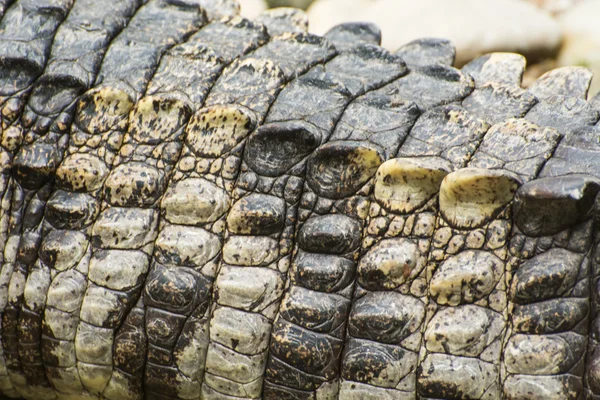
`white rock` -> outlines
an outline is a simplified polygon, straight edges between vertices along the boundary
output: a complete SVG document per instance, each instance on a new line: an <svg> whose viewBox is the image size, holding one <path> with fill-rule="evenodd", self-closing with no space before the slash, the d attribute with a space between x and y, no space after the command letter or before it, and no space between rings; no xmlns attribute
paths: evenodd
<svg viewBox="0 0 600 400"><path fill-rule="evenodd" d="M244 17L251 19L255 18L265 10L268 8L267 4L265 0L238 0L241 8L240 13Z"/></svg>
<svg viewBox="0 0 600 400"><path fill-rule="evenodd" d="M550 13L554 14L554 15L562 13L566 11L585 0L525 0Z"/></svg>
<svg viewBox="0 0 600 400"><path fill-rule="evenodd" d="M527 2L516 0L447 0L443 1L435 0L362 0L349 2L342 0L317 0L308 10L310 23L309 27L312 32L323 34L336 24L353 21L367 21L377 23L383 32L383 46L391 50L395 50L404 44L421 37L440 37L450 39L457 48L456 64L461 65L481 54L494 51L516 51L526 54L541 54L554 51L559 45L561 38L560 25L546 13Z"/></svg>
<svg viewBox="0 0 600 400"><path fill-rule="evenodd" d="M600 23L597 22L600 15L600 0L589 0L580 3L561 16L560 21L564 35L564 39L559 56L558 61L560 66L573 65L581 65L589 68L593 73L595 77L592 82L588 95L590 98L600 90Z"/></svg>

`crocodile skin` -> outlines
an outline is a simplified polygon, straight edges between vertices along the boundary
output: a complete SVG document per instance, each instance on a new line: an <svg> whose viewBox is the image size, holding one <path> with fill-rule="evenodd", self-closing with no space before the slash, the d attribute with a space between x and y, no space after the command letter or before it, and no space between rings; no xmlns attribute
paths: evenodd
<svg viewBox="0 0 600 400"><path fill-rule="evenodd" d="M520 87L526 59L513 53L487 53L459 69L453 67L455 49L447 39L419 39L391 52L379 47L382 32L371 23L340 24L322 37L308 33L307 15L296 9L270 9L252 21L239 16L239 6L233 0L16 0L0 2L0 391L0 397L32 399L292 399L297 400L432 399L600 399L600 208L600 94L587 100L591 73L582 67L564 67L546 73L527 88Z"/></svg>

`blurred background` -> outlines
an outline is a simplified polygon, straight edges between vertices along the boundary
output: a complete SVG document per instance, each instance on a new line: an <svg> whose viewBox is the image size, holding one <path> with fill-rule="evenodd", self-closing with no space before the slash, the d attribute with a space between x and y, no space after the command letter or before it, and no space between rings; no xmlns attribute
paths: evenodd
<svg viewBox="0 0 600 400"><path fill-rule="evenodd" d="M393 52L403 44L422 37L440 37L452 40L457 49L456 66L460 67L477 56L494 51L518 52L526 56L528 65L523 83L525 87L549 69L566 65L578 65L590 68L596 77L592 83L591 96L600 90L600 0L240 0L243 15L252 18L267 8L286 6L292 6L307 10L310 32L323 34L336 24L353 21L367 21L376 23L382 30L382 45Z"/></svg>

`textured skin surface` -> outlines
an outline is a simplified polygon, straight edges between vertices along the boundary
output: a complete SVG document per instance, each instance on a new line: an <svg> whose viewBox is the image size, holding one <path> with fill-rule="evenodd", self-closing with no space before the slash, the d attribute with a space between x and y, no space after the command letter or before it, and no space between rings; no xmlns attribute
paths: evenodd
<svg viewBox="0 0 600 400"><path fill-rule="evenodd" d="M598 235L600 179L600 96L586 101L591 74L579 66L550 71L527 89L519 87L526 61L518 54L496 53L480 57L458 70L452 67L455 49L445 39L418 39L393 54L379 47L382 32L371 24L341 24L321 38L307 33L306 15L294 9L271 9L252 22L237 16L238 6L230 0L18 0L0 2L0 115L2 119L0 150L0 393L5 397L32 399L501 399L600 399L600 256Z"/></svg>

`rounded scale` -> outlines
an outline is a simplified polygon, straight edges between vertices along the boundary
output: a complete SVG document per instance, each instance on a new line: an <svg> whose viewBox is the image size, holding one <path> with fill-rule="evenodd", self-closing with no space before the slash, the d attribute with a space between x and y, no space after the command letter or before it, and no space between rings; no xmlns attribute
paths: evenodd
<svg viewBox="0 0 600 400"><path fill-rule="evenodd" d="M377 202L389 211L404 214L410 213L423 205L438 193L442 181L452 169L451 163L441 158L433 157L426 157L422 158L396 158L387 161L380 166L377 172L375 181L374 196Z"/></svg>
<svg viewBox="0 0 600 400"><path fill-rule="evenodd" d="M595 206L597 196L600 192L600 180L592 176L575 174L566 176L542 178L524 184L516 193L514 205L515 221L520 230L527 235L536 237L552 235L586 220L590 218Z"/></svg>
<svg viewBox="0 0 600 400"><path fill-rule="evenodd" d="M221 248L221 242L216 235L201 228L177 225L165 224L159 231L155 244L155 259L164 264L179 266L197 267L201 268L216 257Z"/></svg>
<svg viewBox="0 0 600 400"><path fill-rule="evenodd" d="M356 193L376 173L377 169L384 161L384 152L380 147L367 142L351 141L334 141L326 144L317 149L308 160L307 169L307 182L311 189L321 196L332 199L342 199Z"/></svg>
<svg viewBox="0 0 600 400"><path fill-rule="evenodd" d="M400 238L402 239L385 239L369 250L360 260L357 270L357 279L361 286L370 290L391 290L415 278L421 272L425 265L426 261L419 249L417 245L408 239Z"/></svg>
<svg viewBox="0 0 600 400"><path fill-rule="evenodd" d="M307 288L321 292L334 293L348 286L354 278L355 266L354 262L343 257L335 255L323 254L318 254L299 250L294 259L290 278L294 284Z"/></svg>
<svg viewBox="0 0 600 400"><path fill-rule="evenodd" d="M588 298L559 298L525 305L518 305L513 309L512 316L512 324L516 332L536 334L543 334L561 332L572 330L587 317L589 309Z"/></svg>
<svg viewBox="0 0 600 400"><path fill-rule="evenodd" d="M440 189L439 201L441 214L450 225L457 228L477 228L495 217L512 199L520 183L519 179L512 173L502 170L492 170L477 168L466 168L453 172L446 176L442 182Z"/></svg>
<svg viewBox="0 0 600 400"><path fill-rule="evenodd" d="M576 283L583 263L583 255L559 248L554 248L523 262L513 277L509 292L510 299L517 304L529 304L564 296Z"/></svg>
<svg viewBox="0 0 600 400"><path fill-rule="evenodd" d="M268 349L270 337L268 333L270 332L272 323L266 318L259 314L245 312L234 308L224 307L217 307L214 311L210 323L210 339L229 347L238 352L248 355L260 354Z"/></svg>
<svg viewBox="0 0 600 400"><path fill-rule="evenodd" d="M227 212L229 205L229 198L225 191L213 183L201 178L188 178L169 186L161 202L161 207L167 220L172 223L186 225L195 225L214 222Z"/></svg>
<svg viewBox="0 0 600 400"><path fill-rule="evenodd" d="M53 279L48 290L46 304L47 306L56 308L62 311L70 313L74 313L78 312L85 290L87 284L84 275L75 270L68 270L60 273Z"/></svg>
<svg viewBox="0 0 600 400"><path fill-rule="evenodd" d="M303 329L280 318L274 325L272 330L270 351L273 356L302 371L307 373L328 379L332 379L337 375L339 358L343 347L343 341L321 333L317 333L306 329Z"/></svg>
<svg viewBox="0 0 600 400"><path fill-rule="evenodd" d="M91 154L84 154L76 153L65 158L56 171L57 185L62 188L68 190L73 191L90 192L101 188L104 181L109 173L109 169L103 160Z"/></svg>
<svg viewBox="0 0 600 400"><path fill-rule="evenodd" d="M98 200L86 193L78 193L56 190L51 196L46 205L46 220L56 228L61 229L80 229L90 225L94 222L99 210Z"/></svg>
<svg viewBox="0 0 600 400"><path fill-rule="evenodd" d="M130 307L128 303L132 301L131 296L124 293L108 289L104 287L96 285L90 282L88 286L81 305L80 316L81 321L99 327L108 328L111 332L111 338L113 334L112 330L117 328L122 322L126 316ZM110 361L109 363L104 365L110 365ZM78 327L81 327L81 322Z"/></svg>
<svg viewBox="0 0 600 400"><path fill-rule="evenodd" d="M580 377L570 374L562 375L509 375L504 383L503 392L506 399L536 399L555 400L574 399L579 397L583 392L582 382ZM597 389L596 384L589 382L590 385L597 394Z"/></svg>
<svg viewBox="0 0 600 400"><path fill-rule="evenodd" d="M38 189L48 182L52 179L60 162L61 155L59 150L55 144L36 142L34 144L22 147L16 155L13 161L13 176L25 189Z"/></svg>
<svg viewBox="0 0 600 400"><path fill-rule="evenodd" d="M418 393L424 398L447 399L481 399L486 392L497 380L499 374L498 366L470 357L460 357L444 354L435 353L427 356L420 364L418 374Z"/></svg>
<svg viewBox="0 0 600 400"><path fill-rule="evenodd" d="M361 224L356 220L346 216L337 214L331 214L333 215L319 216L309 219L300 229L298 236L298 244L300 248L317 253L342 254L352 251L360 245L361 231Z"/></svg>
<svg viewBox="0 0 600 400"><path fill-rule="evenodd" d="M551 375L567 373L585 356L585 349L586 337L572 332L566 332L561 334L543 335L531 335L517 334L511 337L506 344L504 350L504 362L509 373L516 374L541 375Z"/></svg>
<svg viewBox="0 0 600 400"><path fill-rule="evenodd" d="M401 380L413 371L417 360L417 354L405 350L399 346L387 345L370 341L362 340L350 339L345 346L341 373L343 378L355 382L369 383L376 388L396 388ZM343 393L340 398L347 399ZM356 397L356 399L363 399L363 397Z"/></svg>
<svg viewBox="0 0 600 400"><path fill-rule="evenodd" d="M44 264L58 271L64 271L76 265L81 260L87 249L89 242L85 234L79 231L71 230L51 230L43 239L40 250L39 255Z"/></svg>
<svg viewBox="0 0 600 400"><path fill-rule="evenodd" d="M160 96L149 96L140 100L135 106L130 116L129 132L135 140L139 143L155 145L170 139L187 121L190 117L191 111L189 106L181 101Z"/></svg>
<svg viewBox="0 0 600 400"><path fill-rule="evenodd" d="M464 251L445 260L435 272L430 282L430 295L434 301L441 305L456 306L460 304L473 303L491 294L498 284L500 280L504 275L504 262L490 252L475 250Z"/></svg>
<svg viewBox="0 0 600 400"><path fill-rule="evenodd" d="M154 241L157 233L158 217L158 211L151 209L145 209L134 207L109 207L100 213L94 224L92 231L92 244L96 247L102 248L125 249L139 249Z"/></svg>
<svg viewBox="0 0 600 400"><path fill-rule="evenodd" d="M232 233L243 234L256 234L267 235L281 231L285 222L285 214L286 208L285 201L277 197L263 194L253 193L242 198L233 204L227 218L227 224L229 229Z"/></svg>
<svg viewBox="0 0 600 400"><path fill-rule="evenodd" d="M253 112L244 107L236 105L214 105L197 111L190 120L185 131L186 135L185 139L186 143L198 156L203 157L217 158L224 155L230 151L253 131L256 126L256 118Z"/></svg>
<svg viewBox="0 0 600 400"><path fill-rule="evenodd" d="M122 90L105 86L92 89L84 94L77 103L77 108L75 120L76 125L82 130L91 134L96 134L105 132L114 127L126 119L134 105L134 102L126 92Z"/></svg>
<svg viewBox="0 0 600 400"><path fill-rule="evenodd" d="M164 174L158 169L148 164L141 162L128 162L113 169L106 180L104 187L105 198L112 206L136 206L145 207L153 205L159 198L163 191L164 179Z"/></svg>
<svg viewBox="0 0 600 400"><path fill-rule="evenodd" d="M474 305L462 305L464 306L444 308L437 312L429 322L424 335L425 344L427 351L472 357L480 356L495 341L500 339L504 329L504 321L502 315L488 309Z"/></svg>
<svg viewBox="0 0 600 400"><path fill-rule="evenodd" d="M7 57L6 55L3 56L1 73L0 78L0 95L7 97L17 93L31 85L42 73L44 68L44 61L41 54L37 55L33 52L28 57L18 56ZM19 49L19 46L14 46L15 49Z"/></svg>
<svg viewBox="0 0 600 400"><path fill-rule="evenodd" d="M355 301L349 319L348 331L353 337L362 338L384 343L397 344L419 329L425 317L425 306L419 299L394 292L372 292Z"/></svg>
<svg viewBox="0 0 600 400"><path fill-rule="evenodd" d="M107 288L120 291L125 291L133 288L139 285L145 277L148 269L148 257L142 251L118 250L101 250L94 253L89 263L89 268L88 277L90 281Z"/></svg>
<svg viewBox="0 0 600 400"><path fill-rule="evenodd" d="M327 333L339 338L340 334L339 328L344 326L350 303L348 299L340 295L326 294L306 289L299 286L291 286L290 290L286 293L281 303L279 316L285 320L315 332Z"/></svg>
<svg viewBox="0 0 600 400"><path fill-rule="evenodd" d="M322 135L317 127L309 123L301 121L288 121L282 122L267 123L259 127L247 140L244 159L252 170L262 175L273 177L282 175L314 151L321 144Z"/></svg>

